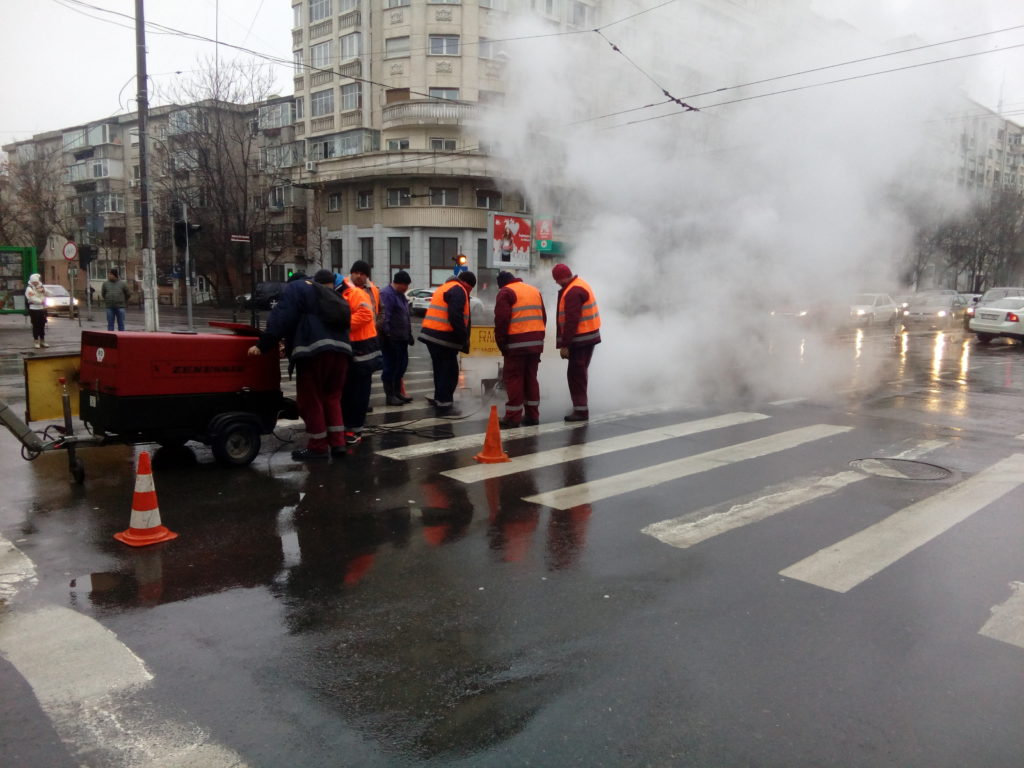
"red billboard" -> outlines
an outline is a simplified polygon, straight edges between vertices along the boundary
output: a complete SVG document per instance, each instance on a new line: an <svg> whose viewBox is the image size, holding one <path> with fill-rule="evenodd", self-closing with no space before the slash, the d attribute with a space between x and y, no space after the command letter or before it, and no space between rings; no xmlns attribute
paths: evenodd
<svg viewBox="0 0 1024 768"><path fill-rule="evenodd" d="M528 269L530 265L530 253L532 242L532 226L530 220L522 217L497 214L491 214L492 218L491 230L492 238L492 261L491 268L500 269L513 268Z"/></svg>

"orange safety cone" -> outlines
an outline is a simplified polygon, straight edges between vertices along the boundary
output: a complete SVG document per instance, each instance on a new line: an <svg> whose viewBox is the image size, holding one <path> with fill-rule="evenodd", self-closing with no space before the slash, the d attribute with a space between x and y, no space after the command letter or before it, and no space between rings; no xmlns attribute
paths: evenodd
<svg viewBox="0 0 1024 768"><path fill-rule="evenodd" d="M163 542L176 538L178 534L171 532L161 524L157 498L151 470L150 456L148 452L142 451L139 457L135 487L129 528L122 532L114 534L114 538L128 545L139 547Z"/></svg>
<svg viewBox="0 0 1024 768"><path fill-rule="evenodd" d="M482 451L473 458L479 463L498 463L511 461L509 457L502 449L500 433L499 419L496 406L492 404L487 431Z"/></svg>

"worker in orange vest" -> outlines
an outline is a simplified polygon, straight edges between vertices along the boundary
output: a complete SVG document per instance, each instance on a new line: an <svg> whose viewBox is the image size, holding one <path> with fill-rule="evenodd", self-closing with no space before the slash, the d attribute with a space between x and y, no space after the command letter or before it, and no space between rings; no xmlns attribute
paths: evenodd
<svg viewBox="0 0 1024 768"><path fill-rule="evenodd" d="M573 407L572 411L563 418L567 422L587 421L589 417L588 396L588 370L595 344L600 343L600 314L593 291L589 285L574 274L567 265L559 263L552 270L552 277L560 287L557 302L557 344L562 358L568 360L567 379Z"/></svg>
<svg viewBox="0 0 1024 768"><path fill-rule="evenodd" d="M373 373L381 368L382 360L376 325L381 312L381 307L379 290L370 279L371 268L367 262L360 260L352 264L349 278L344 279L336 288L349 303L351 314L350 341L352 348L352 357L341 398L345 430L345 443L348 447L360 444L369 404Z"/></svg>
<svg viewBox="0 0 1024 768"><path fill-rule="evenodd" d="M422 325L419 340L426 344L431 357L434 383L434 397L431 401L437 416L454 416L462 414L454 407L454 394L459 378L459 351L468 352L471 325L469 296L477 281L474 273L467 271L451 277L434 291Z"/></svg>
<svg viewBox="0 0 1024 768"><path fill-rule="evenodd" d="M546 312L540 291L507 271L500 271L497 276L498 291L494 311L494 331L496 343L503 355L502 377L507 395L504 415L499 423L502 428L537 425L539 421L540 389L537 375L545 338Z"/></svg>

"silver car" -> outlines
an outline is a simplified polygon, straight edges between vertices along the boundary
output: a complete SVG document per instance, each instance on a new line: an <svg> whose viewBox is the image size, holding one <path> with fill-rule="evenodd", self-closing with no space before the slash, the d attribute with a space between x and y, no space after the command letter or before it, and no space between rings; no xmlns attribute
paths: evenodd
<svg viewBox="0 0 1024 768"><path fill-rule="evenodd" d="M969 321L969 329L976 334L979 342L985 344L998 336L1024 341L1024 297L1011 297L997 300L988 304L980 305L976 308L975 316Z"/></svg>
<svg viewBox="0 0 1024 768"><path fill-rule="evenodd" d="M849 319L852 324L869 326L881 324L892 325L897 318L898 308L895 302L890 295L878 293L862 293L854 296L851 302Z"/></svg>

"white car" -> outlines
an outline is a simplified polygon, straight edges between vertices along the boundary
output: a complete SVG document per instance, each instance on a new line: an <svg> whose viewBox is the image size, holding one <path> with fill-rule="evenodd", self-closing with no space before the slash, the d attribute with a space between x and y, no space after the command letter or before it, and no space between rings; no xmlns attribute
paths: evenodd
<svg viewBox="0 0 1024 768"><path fill-rule="evenodd" d="M850 322L856 325L894 324L897 318L898 308L895 302L890 295L878 293L864 293L852 297L850 308Z"/></svg>
<svg viewBox="0 0 1024 768"><path fill-rule="evenodd" d="M414 289L406 292L406 297L410 305L410 310L413 315L425 315L430 303L433 292L427 289Z"/></svg>
<svg viewBox="0 0 1024 768"><path fill-rule="evenodd" d="M77 299L72 297L64 287L59 285L44 285L46 292L45 305L49 314L66 313L70 316L72 312L72 307L77 307L79 303Z"/></svg>
<svg viewBox="0 0 1024 768"><path fill-rule="evenodd" d="M997 337L1007 337L1024 342L1024 297L1011 297L997 300L988 304L976 308L975 316L969 320L969 329L976 334L979 342L985 344Z"/></svg>

